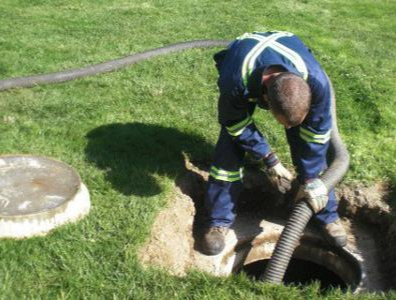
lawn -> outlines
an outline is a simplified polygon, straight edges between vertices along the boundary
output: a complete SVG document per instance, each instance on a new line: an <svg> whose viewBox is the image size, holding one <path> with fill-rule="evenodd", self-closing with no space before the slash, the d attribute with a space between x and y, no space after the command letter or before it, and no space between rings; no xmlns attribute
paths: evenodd
<svg viewBox="0 0 396 300"><path fill-rule="evenodd" d="M27 153L52 157L68 163L78 171L91 193L92 209L88 217L78 223L55 230L49 236L20 241L2 240L0 244L0 298L5 299L298 299L327 299L356 298L336 290L321 296L316 285L303 288L264 285L240 275L230 278L217 278L195 271L182 278L171 276L166 270L144 269L137 259L137 252L147 239L154 219L172 196L175 179L184 174L183 161L184 153L193 161L209 162L218 133L216 71L211 57L219 48L189 50L156 58L119 71L60 84L0 92L0 154ZM0 79L57 71L101 62L173 43L201 39L231 39L249 31L284 30L297 34L308 44L331 78L336 90L340 132L351 154L351 168L345 180L346 184L384 182L396 187L396 88L395 84L396 54L394 43L396 36L396 1L331 1L261 1L157 0L153 1L99 0L1 0L0 5ZM256 118L261 129L287 166L292 167L282 128L264 112L259 112ZM365 295L358 299L384 299L392 295Z"/></svg>

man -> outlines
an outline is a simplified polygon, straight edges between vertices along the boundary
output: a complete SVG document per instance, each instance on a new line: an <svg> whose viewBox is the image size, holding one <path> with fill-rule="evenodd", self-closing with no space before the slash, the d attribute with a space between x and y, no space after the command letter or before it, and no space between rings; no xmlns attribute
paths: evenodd
<svg viewBox="0 0 396 300"><path fill-rule="evenodd" d="M220 92L218 107L218 115L221 126L220 134L216 147L214 161L211 168L205 205L208 212L208 227L203 239L203 251L209 255L216 255L224 249L224 238L235 218L234 208L242 188L243 159L246 152L266 165L267 171L280 190L286 191L290 188L291 174L281 163L271 149L265 138L255 126L252 116L256 106L269 110L277 121L284 126L291 151L292 159L298 174L297 179L301 186L298 198L305 198L316 213L315 217L320 223L324 233L332 244L341 247L346 246L346 235L339 221L337 210L337 201L333 190L328 191L319 177L322 171L327 168L326 155L328 149L332 124L331 107L332 87L325 73L310 51L299 38L290 32L256 32L239 37L229 45L227 49L217 53L214 57L219 74L218 84Z"/></svg>

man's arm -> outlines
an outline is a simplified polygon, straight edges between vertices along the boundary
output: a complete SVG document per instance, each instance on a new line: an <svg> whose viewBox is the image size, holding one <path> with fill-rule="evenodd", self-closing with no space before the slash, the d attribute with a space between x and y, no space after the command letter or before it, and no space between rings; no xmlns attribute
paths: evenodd
<svg viewBox="0 0 396 300"><path fill-rule="evenodd" d="M293 160L298 172L300 182L302 183L319 177L320 173L327 168L326 157L330 141L332 127L331 100L332 95L330 83L325 76L321 82L316 81L311 88L312 92L312 104L309 113L303 123L299 126L286 130Z"/></svg>
<svg viewBox="0 0 396 300"><path fill-rule="evenodd" d="M242 96L232 94L228 95L223 93L220 95L218 108L220 124L225 127L227 132L235 143L245 151L251 154L257 161L266 158L271 159L271 149L266 139L257 128L251 115L255 109L252 107L253 103L249 104L247 100L243 99ZM271 160L267 162L270 164L277 162Z"/></svg>
<svg viewBox="0 0 396 300"><path fill-rule="evenodd" d="M254 123L252 116L254 109L255 108L249 109L249 105L256 105L252 103L246 105L240 97L240 101L238 104L238 99L232 98L228 98L224 95L221 95L219 102L219 120L222 125L235 143L245 151L249 153L258 161L262 161L267 167L267 174L273 185L282 193L284 193L291 188L292 175L280 162L275 154L271 151L270 146L265 138L257 128Z"/></svg>
<svg viewBox="0 0 396 300"><path fill-rule="evenodd" d="M311 87L313 97L312 106L307 117L300 126L287 130L287 136L291 151L293 162L297 169L299 182L303 185L304 196L308 201L315 212L321 211L327 203L328 195L328 191L321 180L320 181L319 176L327 167L327 153L330 141L331 132L333 123L331 109L331 100L333 96L330 81L325 76L324 79Z"/></svg>

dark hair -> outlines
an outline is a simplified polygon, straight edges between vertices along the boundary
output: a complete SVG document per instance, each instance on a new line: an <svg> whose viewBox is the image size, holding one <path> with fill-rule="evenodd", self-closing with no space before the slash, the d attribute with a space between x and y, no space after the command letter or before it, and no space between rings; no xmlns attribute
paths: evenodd
<svg viewBox="0 0 396 300"><path fill-rule="evenodd" d="M311 102L311 94L310 87L302 77L290 72L283 72L274 78L268 89L269 106L273 113L281 115L285 117L289 125L293 127L299 125L302 121L304 116L308 113Z"/></svg>

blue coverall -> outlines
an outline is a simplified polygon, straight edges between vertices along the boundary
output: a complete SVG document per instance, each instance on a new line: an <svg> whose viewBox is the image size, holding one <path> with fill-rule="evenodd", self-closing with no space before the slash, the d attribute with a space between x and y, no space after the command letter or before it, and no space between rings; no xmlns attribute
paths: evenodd
<svg viewBox="0 0 396 300"><path fill-rule="evenodd" d="M256 32L244 35L231 42L226 50L217 53L214 57L219 74L218 85L220 93L218 105L218 116L221 127L219 138L215 150L214 160L211 167L207 193L205 204L208 214L210 227L218 226L230 227L235 219L235 205L242 189L243 165L244 156L247 151L258 160L268 156L271 152L269 144L256 127L252 118L256 105L268 110L262 100L261 80L263 72L270 67L279 66L304 78L311 89L312 101L308 115L300 125L286 130L287 139L290 147L292 159L298 174L297 180L302 184L312 179L317 178L322 171L327 168L326 155L328 149L332 124L331 107L331 88L327 77L320 65L309 50L298 37L290 33L274 31L275 32ZM315 216L323 224L333 223L338 217L337 208L338 205L334 190L330 190L328 205Z"/></svg>

